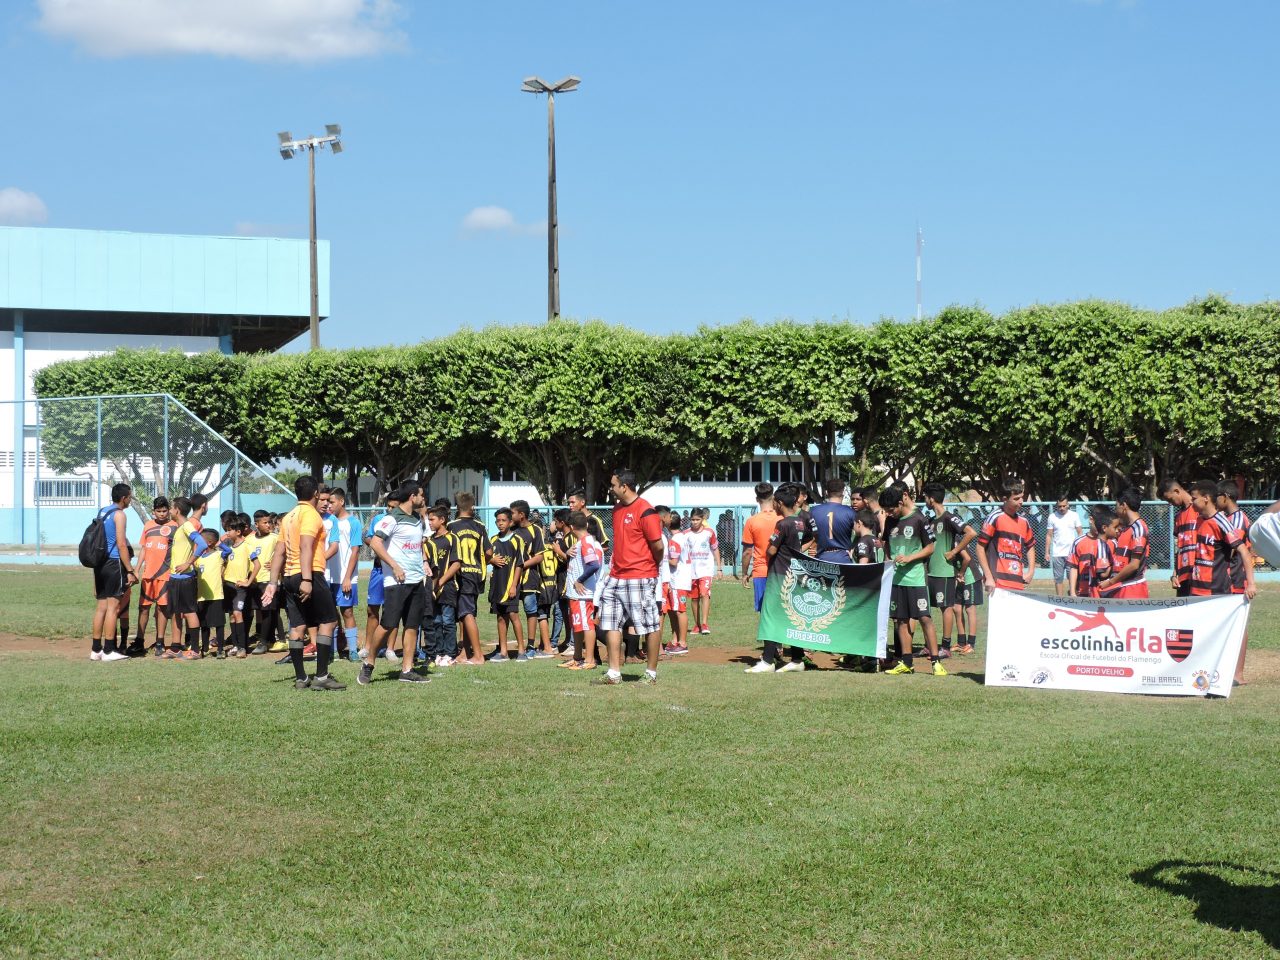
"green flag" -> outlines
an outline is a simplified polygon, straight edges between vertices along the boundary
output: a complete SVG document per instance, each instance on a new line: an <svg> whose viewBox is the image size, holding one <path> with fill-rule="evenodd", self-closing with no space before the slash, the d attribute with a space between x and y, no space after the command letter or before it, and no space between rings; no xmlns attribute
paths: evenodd
<svg viewBox="0 0 1280 960"><path fill-rule="evenodd" d="M793 555L786 574L769 573L762 604L757 640L835 653L880 657L886 656L887 630L893 566L885 563L863 564L836 564Z"/></svg>

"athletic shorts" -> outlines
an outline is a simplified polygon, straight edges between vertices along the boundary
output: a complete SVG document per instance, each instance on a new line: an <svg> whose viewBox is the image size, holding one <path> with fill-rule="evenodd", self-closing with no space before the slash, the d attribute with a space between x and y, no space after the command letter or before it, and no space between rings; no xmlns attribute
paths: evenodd
<svg viewBox="0 0 1280 960"><path fill-rule="evenodd" d="M394 630L401 626L410 629L417 630L422 620L424 609L424 592L422 583L405 584L392 581L384 584L384 597L379 622L384 629Z"/></svg>
<svg viewBox="0 0 1280 960"><path fill-rule="evenodd" d="M678 589L672 584L668 583L664 587L666 613L667 612L683 613L686 608L687 592Z"/></svg>
<svg viewBox="0 0 1280 960"><path fill-rule="evenodd" d="M974 582L965 584L960 588L959 598L962 606L966 608L982 606L985 601L985 588L983 582L975 580Z"/></svg>
<svg viewBox="0 0 1280 960"><path fill-rule="evenodd" d="M250 597L251 587L234 587L233 592L224 598L227 606L229 613L243 613L247 610L251 611L253 602Z"/></svg>
<svg viewBox="0 0 1280 960"><path fill-rule="evenodd" d="M367 606L381 606L384 601L384 577L382 567L374 566L370 573L367 595Z"/></svg>
<svg viewBox="0 0 1280 960"><path fill-rule="evenodd" d="M237 587L235 582L223 580L223 597L226 602L224 605L225 610L229 612L231 599L234 598Z"/></svg>
<svg viewBox="0 0 1280 960"><path fill-rule="evenodd" d="M752 581L753 587L753 596L754 608L756 612L761 612L767 581L767 576L765 577L753 577Z"/></svg>
<svg viewBox="0 0 1280 960"><path fill-rule="evenodd" d="M282 578L282 585L285 595L285 607L290 629L301 627L318 627L325 624L333 624L337 622L338 614L327 582L321 573L313 573L312 587L309 598L303 600L299 593L302 580L301 574L296 574Z"/></svg>
<svg viewBox="0 0 1280 960"><path fill-rule="evenodd" d="M474 617L477 613L477 595L471 594L459 593L456 606L456 614L458 621L466 617Z"/></svg>
<svg viewBox="0 0 1280 960"><path fill-rule="evenodd" d="M159 606L168 606L167 591L168 577L146 579L139 581L141 587L139 604L140 608L146 608L154 605Z"/></svg>
<svg viewBox="0 0 1280 960"><path fill-rule="evenodd" d="M1176 596L1181 597L1188 597L1192 595L1191 590L1191 583L1189 579L1178 582L1176 592Z"/></svg>
<svg viewBox="0 0 1280 960"><path fill-rule="evenodd" d="M948 609L960 603L959 593L955 578L948 576L940 577L928 576L928 592L933 606L942 609Z"/></svg>
<svg viewBox="0 0 1280 960"><path fill-rule="evenodd" d="M897 622L923 619L929 615L929 602L927 589L922 586L908 586L896 585L892 587L890 610L890 618Z"/></svg>
<svg viewBox="0 0 1280 960"><path fill-rule="evenodd" d="M211 599L209 600L199 600L197 604L200 627L205 628L223 628L226 619L223 601L219 599Z"/></svg>
<svg viewBox="0 0 1280 960"><path fill-rule="evenodd" d="M661 626L661 620L656 599L657 578L619 579L610 576L605 581L600 602L600 628L606 632L622 630L624 624L630 622L638 635L647 635L657 632Z"/></svg>
<svg viewBox="0 0 1280 960"><path fill-rule="evenodd" d="M270 604L263 604L263 595L269 583L260 581L254 583L252 597L256 608L259 612L270 613L278 609L281 599L281 591L277 590L274 595Z"/></svg>
<svg viewBox="0 0 1280 960"><path fill-rule="evenodd" d="M583 633L594 629L594 603L590 600L578 600L570 599L569 603L571 630L575 633Z"/></svg>
<svg viewBox="0 0 1280 960"><path fill-rule="evenodd" d="M709 597L711 590L712 577L694 578L687 596L691 599L696 599L705 597Z"/></svg>
<svg viewBox="0 0 1280 960"><path fill-rule="evenodd" d="M197 582L195 577L175 577L171 576L168 582L167 592L169 609L173 617L197 613Z"/></svg>
<svg viewBox="0 0 1280 960"><path fill-rule="evenodd" d="M120 560L112 558L105 561L98 567L94 568L94 582L95 596L97 600L117 599L123 596L126 590L126 576Z"/></svg>
<svg viewBox="0 0 1280 960"><path fill-rule="evenodd" d="M358 582L353 580L351 584L351 588L350 592L344 593L341 588L341 583L332 583L330 587L334 597L335 605L340 609L352 608L357 606L359 597Z"/></svg>
<svg viewBox="0 0 1280 960"><path fill-rule="evenodd" d="M1067 565L1068 557L1061 557L1055 556L1051 558L1051 565L1052 573L1055 584L1066 582L1067 578Z"/></svg>

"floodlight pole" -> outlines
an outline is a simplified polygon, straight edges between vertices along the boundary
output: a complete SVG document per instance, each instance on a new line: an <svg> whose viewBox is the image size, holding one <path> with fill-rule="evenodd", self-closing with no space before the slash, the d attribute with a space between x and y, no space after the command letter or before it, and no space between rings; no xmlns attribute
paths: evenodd
<svg viewBox="0 0 1280 960"><path fill-rule="evenodd" d="M310 283L310 350L318 350L320 346L318 307L318 265L315 176L315 146L308 149L309 167L309 251Z"/></svg>
<svg viewBox="0 0 1280 960"><path fill-rule="evenodd" d="M548 298L548 320L553 320L560 315L558 248L558 227L554 112L555 94L551 91L548 95Z"/></svg>

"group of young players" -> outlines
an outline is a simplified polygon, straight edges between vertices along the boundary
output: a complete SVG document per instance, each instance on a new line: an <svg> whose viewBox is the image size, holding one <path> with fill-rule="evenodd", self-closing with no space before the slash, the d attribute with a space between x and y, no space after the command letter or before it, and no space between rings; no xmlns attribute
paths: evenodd
<svg viewBox="0 0 1280 960"><path fill-rule="evenodd" d="M166 659L248 656L280 651L294 667L299 688L339 689L326 668L334 656L362 662L358 683L370 683L377 654L400 662L399 680L419 684L429 679L414 664L442 667L543 659L562 654L565 669L594 670L602 663L596 636L613 547L602 522L576 490L547 526L525 500L497 510L493 536L475 516L474 497L460 492L455 517L447 500L426 505L421 484L409 483L391 495L366 530L348 509L345 493L304 477L298 483L299 506L286 515L222 513L220 533L203 527L206 497L156 498L135 555L124 532L132 490L119 483L101 516L107 535L107 562L94 572L97 597L91 659L111 661L144 655L147 620L156 618L156 655ZM1005 486L1002 503L976 529L947 508L941 484L924 485L924 514L906 485L851 490L832 478L815 504L802 484L756 485L757 512L744 525L742 577L759 610L770 568L783 573L793 551L840 563L894 562L892 608L897 654L882 663L846 656L840 666L900 675L913 672L917 629L935 676L946 676L943 659L974 652L979 608L992 588L1023 590L1036 573L1035 542L1019 482ZM1183 596L1255 592L1248 526L1234 483L1167 481L1159 496L1177 510L1174 589ZM688 653L688 633L709 633L710 597L720 546L703 510L688 517L641 501L656 519L661 536L653 544L655 631L625 621L620 628L627 662L641 662L641 640L670 622L670 641L659 646L663 657ZM1145 598L1150 536L1137 490L1125 490L1112 507L1093 507L1088 527L1052 565L1059 591L1082 597ZM750 673L804 670L805 653L794 647L783 665L778 647L769 644ZM363 631L357 624L360 546L373 552ZM477 620L482 593L497 625L498 647L484 655ZM128 640L131 587L141 583L136 636ZM1072 516L1065 500L1058 503L1057 519ZM304 663L317 660L317 676L308 679ZM940 611L941 638L929 610ZM1053 516L1045 550L1053 548ZM280 624L281 609L288 615L288 632Z"/></svg>

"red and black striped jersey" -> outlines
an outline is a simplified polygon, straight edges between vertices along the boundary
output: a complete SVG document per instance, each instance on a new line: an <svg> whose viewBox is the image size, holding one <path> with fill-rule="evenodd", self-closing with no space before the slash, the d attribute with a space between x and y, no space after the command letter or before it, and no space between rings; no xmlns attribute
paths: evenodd
<svg viewBox="0 0 1280 960"><path fill-rule="evenodd" d="M1034 536L1029 521L1022 514L1011 515L1002 508L992 512L984 522L977 540L979 548L985 551L996 587L1017 590L1025 590L1026 583L1024 577L1029 551L1034 547Z"/></svg>
<svg viewBox="0 0 1280 960"><path fill-rule="evenodd" d="M1197 531L1201 518L1193 506L1189 505L1177 513L1174 522L1175 544L1175 574L1178 581L1183 584L1189 581L1195 565L1196 555Z"/></svg>
<svg viewBox="0 0 1280 960"><path fill-rule="evenodd" d="M1241 531L1231 526L1228 520L1221 512L1208 519L1201 519L1197 531L1197 549L1196 562L1191 581L1191 594L1195 596L1223 595L1232 593L1231 567L1239 546L1243 541L1243 535Z"/></svg>
<svg viewBox="0 0 1280 960"><path fill-rule="evenodd" d="M1146 522L1139 517L1134 520L1118 537L1114 545L1114 563L1117 570L1123 567L1134 559L1138 559L1138 568L1114 586L1116 590L1129 586L1144 583L1149 555L1150 532Z"/></svg>
<svg viewBox="0 0 1280 960"><path fill-rule="evenodd" d="M1077 571L1076 595L1084 597L1100 597L1099 583L1112 573L1112 556L1110 547L1107 541L1100 537L1085 536L1075 539L1071 552L1067 559L1067 565Z"/></svg>

